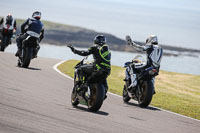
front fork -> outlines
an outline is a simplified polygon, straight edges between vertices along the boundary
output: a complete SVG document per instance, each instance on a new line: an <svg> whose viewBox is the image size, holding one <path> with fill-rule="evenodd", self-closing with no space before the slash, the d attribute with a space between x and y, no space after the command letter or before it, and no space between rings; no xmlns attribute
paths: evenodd
<svg viewBox="0 0 200 133"><path fill-rule="evenodd" d="M127 66L125 72L125 77L124 82L125 80L125 85L126 87L125 88L129 97L133 98L133 95L129 92L128 88L131 83L131 79L130 75L131 67L129 66Z"/></svg>
<svg viewBox="0 0 200 133"><path fill-rule="evenodd" d="M74 84L75 82L74 86L78 85L77 86L79 87L76 87L76 89L78 92L81 91L80 94L81 95L87 99L89 99L91 94L91 92L90 88L86 82L85 84L86 78L85 80L85 76L81 75L81 73L79 69L76 69L75 72ZM86 84L88 86L83 86ZM84 88L84 92L83 90Z"/></svg>
<svg viewBox="0 0 200 133"><path fill-rule="evenodd" d="M134 73L133 69L131 65L130 65L126 67L125 74L125 79L123 80L128 81L130 80L131 81L130 84L134 81L132 81L133 79ZM135 80L138 80L136 78L135 76Z"/></svg>
<svg viewBox="0 0 200 133"><path fill-rule="evenodd" d="M131 68L129 67L131 66L127 66L125 72L125 77L124 81L128 81L130 78L130 74L129 73Z"/></svg>

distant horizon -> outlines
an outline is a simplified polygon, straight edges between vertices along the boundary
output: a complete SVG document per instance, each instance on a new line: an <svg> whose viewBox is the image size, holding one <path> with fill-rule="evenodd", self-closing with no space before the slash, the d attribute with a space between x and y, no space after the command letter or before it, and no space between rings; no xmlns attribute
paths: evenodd
<svg viewBox="0 0 200 133"><path fill-rule="evenodd" d="M68 25L71 26L85 29L97 32L100 32L93 29L89 29L84 27L74 25L64 24L66 23L55 22L47 20L40 20L42 21L51 22L52 23L64 25ZM173 45L175 46L173 46L169 44L161 44L160 42L160 45L166 46L179 48L188 49L195 50L194 48L185 47L179 46ZM145 41L139 40L133 40L135 41L145 43ZM14 18L17 19L24 20L24 21L27 19L21 18ZM111 33L107 33L105 34L110 34L114 36L116 36ZM118 37L117 38L124 40L126 39ZM198 49L197 48L196 50L199 50L200 50L200 48ZM3 16L0 16L1 19ZM101 32L104 33L106 32ZM29 18L31 18L30 16Z"/></svg>

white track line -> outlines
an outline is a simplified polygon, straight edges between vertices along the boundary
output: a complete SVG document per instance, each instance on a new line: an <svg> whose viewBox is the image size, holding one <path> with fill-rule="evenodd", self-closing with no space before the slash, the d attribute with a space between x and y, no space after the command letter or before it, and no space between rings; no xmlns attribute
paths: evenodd
<svg viewBox="0 0 200 133"><path fill-rule="evenodd" d="M53 69L63 76L69 79L74 80L74 79L67 75L63 73L59 70L57 68L59 65L67 61L68 60L64 60L60 62L53 66ZM158 107L150 106L151 107L156 108L163 111L176 115L186 118L187 118L198 121L200 122L200 120L196 119L186 116L173 112L159 108ZM114 96L120 97L121 99L122 96L109 92L108 93Z"/></svg>
<svg viewBox="0 0 200 133"><path fill-rule="evenodd" d="M66 61L68 60L64 60L60 62L53 66L53 69L63 76L72 80L74 80L74 79L67 75L63 73L59 70L58 71L57 67Z"/></svg>

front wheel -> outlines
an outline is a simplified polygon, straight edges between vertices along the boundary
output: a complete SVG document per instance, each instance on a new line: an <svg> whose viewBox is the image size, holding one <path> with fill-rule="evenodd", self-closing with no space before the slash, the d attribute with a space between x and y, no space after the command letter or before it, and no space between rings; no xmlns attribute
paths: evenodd
<svg viewBox="0 0 200 133"><path fill-rule="evenodd" d="M88 109L93 112L95 112L99 110L103 103L105 95L105 87L101 84L94 84L96 85L91 85L90 88L91 92L91 96L88 101Z"/></svg>
<svg viewBox="0 0 200 133"><path fill-rule="evenodd" d="M128 94L127 87L127 82L124 86L123 91L123 95L122 93L123 99L123 101L126 103L128 103L130 100L131 99Z"/></svg>
<svg viewBox="0 0 200 133"><path fill-rule="evenodd" d="M73 106L77 106L79 103L79 99L78 101L76 89L78 86L77 84L78 76L75 72L74 77L74 85L71 95L71 103Z"/></svg>
<svg viewBox="0 0 200 133"><path fill-rule="evenodd" d="M149 81L144 81L141 86L140 89L138 101L140 107L147 107L150 103L152 99L153 95L153 93L152 93L154 88L154 84L150 81L152 80L147 80Z"/></svg>
<svg viewBox="0 0 200 133"><path fill-rule="evenodd" d="M77 97L77 93L74 87L71 94L71 103L73 106L77 106L79 103L79 101Z"/></svg>

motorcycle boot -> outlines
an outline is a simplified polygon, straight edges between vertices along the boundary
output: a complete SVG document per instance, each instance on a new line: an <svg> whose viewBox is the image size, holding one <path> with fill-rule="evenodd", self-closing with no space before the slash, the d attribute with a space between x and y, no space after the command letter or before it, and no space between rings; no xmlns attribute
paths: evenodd
<svg viewBox="0 0 200 133"><path fill-rule="evenodd" d="M22 52L22 51L19 47L15 55L16 57L20 57Z"/></svg>
<svg viewBox="0 0 200 133"><path fill-rule="evenodd" d="M38 44L37 46L34 50L33 53L33 57L31 58L37 58L38 50L39 52L40 46Z"/></svg>

